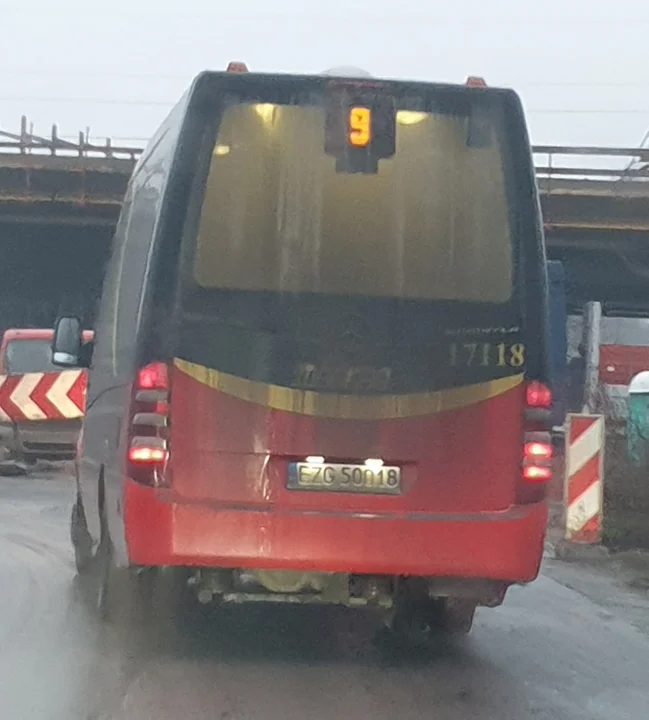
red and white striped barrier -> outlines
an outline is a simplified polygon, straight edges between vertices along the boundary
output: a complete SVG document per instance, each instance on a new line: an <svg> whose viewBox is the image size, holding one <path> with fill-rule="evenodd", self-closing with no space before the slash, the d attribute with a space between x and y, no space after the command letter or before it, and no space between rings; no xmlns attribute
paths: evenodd
<svg viewBox="0 0 649 720"><path fill-rule="evenodd" d="M33 420L60 420L81 418L84 414L86 389L86 372L82 370L70 370L61 372L45 373L30 373L19 375L0 376L0 422Z"/></svg>
<svg viewBox="0 0 649 720"><path fill-rule="evenodd" d="M601 539L603 507L603 491L605 432L604 415L576 414L568 414L566 421L565 481L564 486L565 528L565 540L574 543L598 543Z"/></svg>

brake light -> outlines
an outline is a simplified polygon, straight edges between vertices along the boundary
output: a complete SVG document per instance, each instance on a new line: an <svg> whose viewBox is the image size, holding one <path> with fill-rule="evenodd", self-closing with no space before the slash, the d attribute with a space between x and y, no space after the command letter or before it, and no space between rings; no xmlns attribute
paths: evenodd
<svg viewBox="0 0 649 720"><path fill-rule="evenodd" d="M545 467L530 466L523 468L523 476L525 480L532 482L545 482L550 480L552 473L551 468Z"/></svg>
<svg viewBox="0 0 649 720"><path fill-rule="evenodd" d="M552 446L546 442L533 441L525 443L524 452L525 458L532 460L544 460L551 459L552 455Z"/></svg>
<svg viewBox="0 0 649 720"><path fill-rule="evenodd" d="M131 462L138 463L156 463L163 462L166 458L166 451L162 448L158 448L147 445L143 447L131 447L129 450L129 458Z"/></svg>
<svg viewBox="0 0 649 720"><path fill-rule="evenodd" d="M535 503L544 500L547 494L548 484L552 477L552 464L553 452L551 436L549 426L551 420L550 411L552 404L552 394L550 390L544 383L537 381L530 381L525 388L525 408L523 413L524 429L522 441L522 459L521 476L517 501L521 504Z"/></svg>
<svg viewBox="0 0 649 720"><path fill-rule="evenodd" d="M528 430L524 432L521 473L522 477L522 482L519 487L518 500L519 504L526 504L543 501L547 493L547 484L552 478L552 463L553 451L550 432L538 430Z"/></svg>
<svg viewBox="0 0 649 720"><path fill-rule="evenodd" d="M162 363L153 363L142 368L138 371L137 380L137 387L141 390L153 389L168 390L168 377L167 366Z"/></svg>
<svg viewBox="0 0 649 720"><path fill-rule="evenodd" d="M249 71L247 66L244 62L238 61L231 61L226 68L226 72L239 73L246 73Z"/></svg>
<svg viewBox="0 0 649 720"><path fill-rule="evenodd" d="M531 381L526 388L526 406L531 409L549 409L552 404L552 395L550 389L543 384L537 381Z"/></svg>
<svg viewBox="0 0 649 720"><path fill-rule="evenodd" d="M129 441L127 454L129 475L136 481L147 485L158 486L166 484L169 453L169 376L167 364L155 362L138 370L134 383L129 422Z"/></svg>

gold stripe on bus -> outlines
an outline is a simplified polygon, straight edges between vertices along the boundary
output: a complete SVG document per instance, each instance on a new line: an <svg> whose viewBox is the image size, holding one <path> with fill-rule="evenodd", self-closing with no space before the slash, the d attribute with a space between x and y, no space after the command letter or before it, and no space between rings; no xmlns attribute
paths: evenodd
<svg viewBox="0 0 649 720"><path fill-rule="evenodd" d="M357 420L380 420L399 419L434 414L467 407L503 394L521 384L524 375L519 374L505 378L448 389L418 393L366 396L325 393L289 388L251 380L231 375L177 358L173 361L178 370L200 383L237 399L262 406L266 408L317 417Z"/></svg>

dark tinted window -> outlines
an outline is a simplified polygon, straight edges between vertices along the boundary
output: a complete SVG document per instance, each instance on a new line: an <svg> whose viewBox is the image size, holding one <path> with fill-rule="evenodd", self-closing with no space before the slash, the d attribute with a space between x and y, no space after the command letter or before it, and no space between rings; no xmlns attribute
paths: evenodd
<svg viewBox="0 0 649 720"><path fill-rule="evenodd" d="M5 366L7 374L17 374L35 372L57 372L61 369L51 363L51 344L50 340L20 339L8 342L6 347Z"/></svg>

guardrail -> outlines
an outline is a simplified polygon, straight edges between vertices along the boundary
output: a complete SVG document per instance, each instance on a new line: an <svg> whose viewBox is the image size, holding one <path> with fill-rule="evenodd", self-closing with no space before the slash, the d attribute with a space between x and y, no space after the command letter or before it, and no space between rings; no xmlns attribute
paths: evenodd
<svg viewBox="0 0 649 720"><path fill-rule="evenodd" d="M60 157L84 157L123 158L135 161L142 152L143 148L119 146L114 146L110 138L106 138L102 145L89 141L88 134L80 131L76 142L59 137L57 124L52 126L51 135L47 137L35 135L33 131L33 125L29 123L27 117L23 116L21 120L21 128L18 134L0 130L0 154L35 155L48 155Z"/></svg>
<svg viewBox="0 0 649 720"><path fill-rule="evenodd" d="M563 180L602 182L645 181L649 179L649 148L612 148L589 146L559 146L539 145L533 147L538 178L545 181L544 187L548 188L548 181ZM50 137L35 136L27 117L22 116L20 133L16 134L0 130L0 154L39 155L48 155L60 157L88 157L123 158L135 161L143 151L143 147L115 146L109 137L102 143L90 142L87 132L79 132L77 141L66 140L59 135L57 126L53 124Z"/></svg>
<svg viewBox="0 0 649 720"><path fill-rule="evenodd" d="M536 166L537 177L541 180L581 180L597 182L608 181L646 181L649 177L649 148L608 148L592 146L577 147L565 146L533 146L535 159L541 156L541 165L537 159Z"/></svg>

